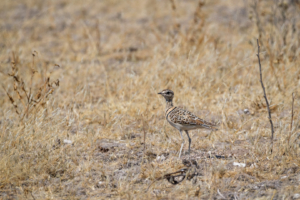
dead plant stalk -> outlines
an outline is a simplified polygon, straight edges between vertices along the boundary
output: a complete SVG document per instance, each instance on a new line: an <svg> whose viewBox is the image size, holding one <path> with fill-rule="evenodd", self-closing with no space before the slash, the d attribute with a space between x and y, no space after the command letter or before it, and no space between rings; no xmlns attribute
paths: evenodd
<svg viewBox="0 0 300 200"><path fill-rule="evenodd" d="M271 127L271 154L273 151L273 142L274 134L274 130L271 114L269 103L266 95L265 88L263 82L262 76L261 63L259 54L260 52L259 40L257 39L258 52L257 55L259 66L260 77L260 81L263 91L264 95L264 99L265 99L268 111L268 116Z"/></svg>

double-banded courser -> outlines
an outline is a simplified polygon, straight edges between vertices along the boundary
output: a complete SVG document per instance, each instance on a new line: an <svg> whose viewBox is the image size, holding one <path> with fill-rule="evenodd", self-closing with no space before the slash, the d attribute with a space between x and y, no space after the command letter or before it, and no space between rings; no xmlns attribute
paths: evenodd
<svg viewBox="0 0 300 200"><path fill-rule="evenodd" d="M182 140L179 156L179 158L180 158L184 143L182 132L185 131L188 137L189 141L189 155L190 153L191 139L188 132L190 130L205 128L205 129L218 130L213 128L217 125L215 125L200 118L188 111L180 108L173 105L174 92L172 90L166 89L158 93L164 97L166 101L166 111L165 109L166 120L174 127L179 130Z"/></svg>

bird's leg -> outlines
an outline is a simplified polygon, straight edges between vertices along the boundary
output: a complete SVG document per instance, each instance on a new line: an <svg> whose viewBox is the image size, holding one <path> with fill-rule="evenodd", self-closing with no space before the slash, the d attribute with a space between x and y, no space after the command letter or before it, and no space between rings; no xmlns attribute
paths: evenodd
<svg viewBox="0 0 300 200"><path fill-rule="evenodd" d="M180 134L182 139L181 148L180 147L179 159L181 157L181 153L183 148L184 142L185 142L182 134L182 132L180 129Z"/></svg>
<svg viewBox="0 0 300 200"><path fill-rule="evenodd" d="M185 130L186 133L188 137L189 143L189 158L190 156L190 149L191 143L191 139L187 130Z"/></svg>

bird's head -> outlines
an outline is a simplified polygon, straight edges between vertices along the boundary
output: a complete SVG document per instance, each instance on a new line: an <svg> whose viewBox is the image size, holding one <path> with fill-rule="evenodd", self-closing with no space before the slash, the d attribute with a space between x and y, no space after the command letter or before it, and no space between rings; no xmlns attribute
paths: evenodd
<svg viewBox="0 0 300 200"><path fill-rule="evenodd" d="M173 91L168 89L165 89L158 93L158 94L162 95L166 100L167 101L172 101L174 96L174 92Z"/></svg>

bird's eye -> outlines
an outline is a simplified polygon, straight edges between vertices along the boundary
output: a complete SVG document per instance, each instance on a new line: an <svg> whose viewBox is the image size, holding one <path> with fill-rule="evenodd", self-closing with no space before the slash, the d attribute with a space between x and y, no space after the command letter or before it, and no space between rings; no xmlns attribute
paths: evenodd
<svg viewBox="0 0 300 200"><path fill-rule="evenodd" d="M170 95L172 93L168 92L166 94Z"/></svg>

